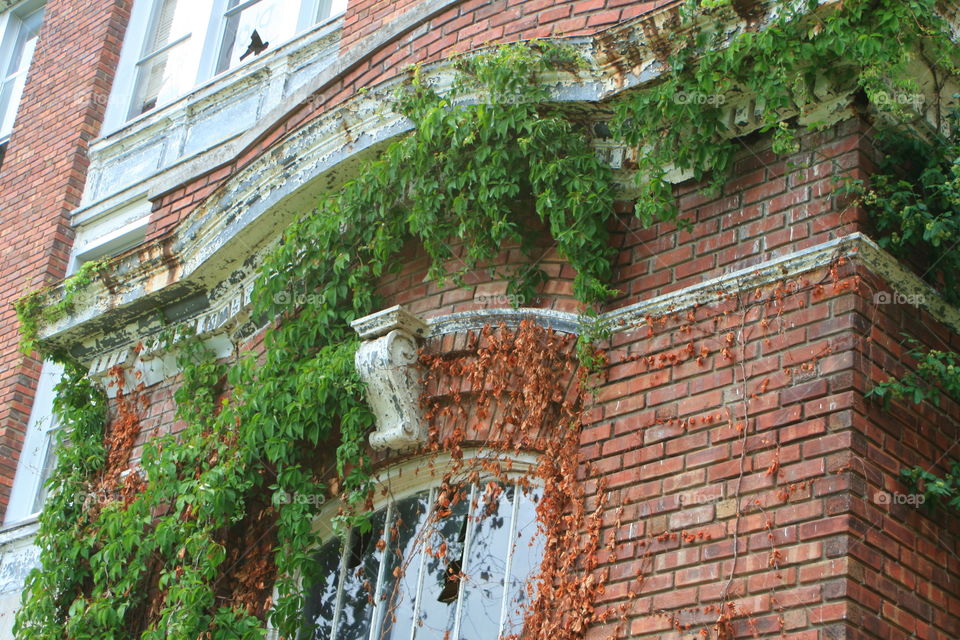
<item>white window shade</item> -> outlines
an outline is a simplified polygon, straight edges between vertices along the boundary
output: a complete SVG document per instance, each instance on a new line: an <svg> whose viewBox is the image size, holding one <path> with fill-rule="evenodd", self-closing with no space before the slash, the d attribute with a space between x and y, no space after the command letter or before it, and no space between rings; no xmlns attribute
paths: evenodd
<svg viewBox="0 0 960 640"><path fill-rule="evenodd" d="M172 100L188 91L195 84L197 67L202 53L204 27L210 15L213 0L158 0L145 38L142 57L136 62L136 79L129 117L134 117Z"/></svg>

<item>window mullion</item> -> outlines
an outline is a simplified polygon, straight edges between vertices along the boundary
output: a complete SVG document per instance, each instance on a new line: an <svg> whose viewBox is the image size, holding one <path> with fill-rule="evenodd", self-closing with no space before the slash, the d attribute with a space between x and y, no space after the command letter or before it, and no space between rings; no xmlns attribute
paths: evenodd
<svg viewBox="0 0 960 640"><path fill-rule="evenodd" d="M425 528L422 534L424 537L420 542L420 561L418 569L418 575L412 622L412 627L410 631L410 639L414 640L418 626L418 616L423 595L424 575L426 571L426 556L425 549L429 544L430 536L431 518L435 510L435 502L437 498L437 490L434 488L430 490L427 503L429 510L424 520ZM414 535L418 535L415 531Z"/></svg>
<svg viewBox="0 0 960 640"><path fill-rule="evenodd" d="M513 503L511 509L511 518L509 530L508 545L505 564L505 573L503 579L503 586L502 603L498 631L498 638L503 636L505 624L509 614L510 586L510 581L514 551L516 545L517 527L521 488L518 484L514 484L514 490Z"/></svg>
<svg viewBox="0 0 960 640"><path fill-rule="evenodd" d="M228 9L224 12L224 17L230 17L260 2L262 0L247 0L244 2L242 2L235 6Z"/></svg>
<svg viewBox="0 0 960 640"><path fill-rule="evenodd" d="M192 32L184 35L165 45L146 55L135 64L139 66L152 59L168 51L174 47L189 39L192 35Z"/></svg>
<svg viewBox="0 0 960 640"><path fill-rule="evenodd" d="M477 491L476 485L471 485L466 518L467 518L467 529L462 552L463 558L461 565L461 572L464 577L468 576L471 568L469 558L473 535L473 530L472 521L474 506L474 501ZM464 596L466 590L464 580L461 579L458 590L454 626L452 637L455 639L460 637L460 630Z"/></svg>
<svg viewBox="0 0 960 640"><path fill-rule="evenodd" d="M343 545L340 560L340 565L336 591L336 600L334 608L334 613L331 624L331 638L328 640L336 640L336 636L344 600L344 585L348 568L348 562L353 533L351 529L345 537L345 541Z"/></svg>
<svg viewBox="0 0 960 640"><path fill-rule="evenodd" d="M382 616L384 605L382 599L383 586L386 570L388 554L391 552L393 521L395 514L395 506L393 500L388 504L384 525L383 538L385 542L383 556L380 560L374 594L374 605L369 636L370 640L377 640L381 636Z"/></svg>

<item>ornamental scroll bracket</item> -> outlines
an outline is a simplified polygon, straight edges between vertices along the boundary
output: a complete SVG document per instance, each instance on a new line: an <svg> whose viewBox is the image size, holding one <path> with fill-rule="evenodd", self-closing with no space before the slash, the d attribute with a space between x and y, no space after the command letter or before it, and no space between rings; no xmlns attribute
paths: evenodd
<svg viewBox="0 0 960 640"><path fill-rule="evenodd" d="M422 391L421 373L418 361L418 347L429 331L425 322L398 305L353 321L352 326L363 340L355 356L355 362L359 375L366 384L366 397L376 420L376 429L368 439L375 450L404 450L416 447L426 442L427 430L420 408L420 399Z"/></svg>

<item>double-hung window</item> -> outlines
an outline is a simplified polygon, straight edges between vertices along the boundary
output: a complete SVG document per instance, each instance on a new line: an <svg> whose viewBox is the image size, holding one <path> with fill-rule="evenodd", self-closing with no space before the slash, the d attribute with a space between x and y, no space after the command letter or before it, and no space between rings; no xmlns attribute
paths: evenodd
<svg viewBox="0 0 960 640"><path fill-rule="evenodd" d="M127 103L124 119L130 119L177 99L199 84L275 49L321 22L344 12L348 0L138 0L128 33L132 45L125 50L117 87Z"/></svg>
<svg viewBox="0 0 960 640"><path fill-rule="evenodd" d="M156 0L144 44L142 57L136 62L136 79L129 117L135 117L186 92L193 85L196 65L200 55L203 43L204 25L210 14L212 0Z"/></svg>
<svg viewBox="0 0 960 640"><path fill-rule="evenodd" d="M13 9L6 17L6 25L0 37L0 145L4 144L12 130L34 51L36 46L43 15L43 3L30 2Z"/></svg>
<svg viewBox="0 0 960 640"><path fill-rule="evenodd" d="M531 595L529 580L538 574L544 543L535 517L539 491L514 484L465 485L450 491L423 491L393 502L373 515L370 532L351 531L344 545L339 538L325 543L316 556L319 579L312 585L305 614L307 633L303 640L413 640L451 637L460 640L487 640L520 634Z"/></svg>

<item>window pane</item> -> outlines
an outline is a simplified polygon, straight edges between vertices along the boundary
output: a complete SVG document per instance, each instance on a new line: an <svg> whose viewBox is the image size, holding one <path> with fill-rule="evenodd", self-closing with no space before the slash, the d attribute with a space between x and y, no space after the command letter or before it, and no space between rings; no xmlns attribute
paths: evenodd
<svg viewBox="0 0 960 640"><path fill-rule="evenodd" d="M25 78L23 75L19 75L10 80L0 83L0 136L5 136L10 134L12 130L20 96L24 85Z"/></svg>
<svg viewBox="0 0 960 640"><path fill-rule="evenodd" d="M21 72L26 72L34 51L42 20L42 9L27 16L21 20L17 40L14 46L7 72L8 76Z"/></svg>
<svg viewBox="0 0 960 640"><path fill-rule="evenodd" d="M508 556L515 486L487 485L478 503L475 515L471 518L470 545L465 568L464 598L459 638L466 640L485 640L498 637Z"/></svg>
<svg viewBox="0 0 960 640"><path fill-rule="evenodd" d="M137 78L129 117L134 117L187 92L192 86L195 79L203 30L210 14L212 0L159 0L155 15L145 41L143 56L137 65Z"/></svg>
<svg viewBox="0 0 960 640"><path fill-rule="evenodd" d="M374 608L375 588L381 561L384 554L378 547L378 543L384 534L385 511L380 511L372 516L371 520L373 527L369 533L361 533L355 530L351 535L350 545L347 551L346 571L343 590L343 604L339 616L338 627L335 636L337 640L363 640L369 636Z"/></svg>
<svg viewBox="0 0 960 640"><path fill-rule="evenodd" d="M130 116L133 117L152 109L161 103L171 100L189 89L189 84L181 72L189 62L189 42L185 41L153 57L139 65L137 86Z"/></svg>
<svg viewBox="0 0 960 640"><path fill-rule="evenodd" d="M340 579L338 544L334 541L324 546L316 557L323 579L313 587L305 614L314 631L309 640L369 640L372 631L375 640L424 640L449 637L458 628L457 640L488 640L522 631L523 607L529 601L528 579L537 574L544 549L536 518L537 491L523 492L515 486L489 485L481 487L462 487L445 500L425 491L398 502L373 516L373 531L367 535L354 534L344 557L345 575ZM339 579L343 581L340 610L336 612Z"/></svg>
<svg viewBox="0 0 960 640"><path fill-rule="evenodd" d="M396 503L394 526L391 532L391 543L384 574L385 580L381 593L385 603L381 638L387 638L409 640L414 621L414 613L420 581L420 576L430 503L429 492L424 492Z"/></svg>
<svg viewBox="0 0 960 640"><path fill-rule="evenodd" d="M58 428L54 427L46 435L45 449L43 461L38 480L38 487L32 510L33 514L40 512L46 500L48 494L47 481L50 477L57 461L56 440L57 440Z"/></svg>
<svg viewBox="0 0 960 640"><path fill-rule="evenodd" d="M252 34L256 30L265 50L283 43L296 35L299 15L300 3L293 0L262 0L238 10L234 8L245 5L237 0L231 0L225 23L222 44L217 66L218 73L238 65L242 56L246 61L255 55L257 51L251 51Z"/></svg>
<svg viewBox="0 0 960 640"><path fill-rule="evenodd" d="M311 640L329 640L332 635L337 592L340 576L340 566L342 554L342 547L339 539L335 538L323 546L316 557L320 579L310 590L305 615L308 627L314 630L312 634L307 637Z"/></svg>
<svg viewBox="0 0 960 640"><path fill-rule="evenodd" d="M317 19L319 20L323 20L330 17L339 15L345 11L347 6L347 0L320 0Z"/></svg>
<svg viewBox="0 0 960 640"><path fill-rule="evenodd" d="M10 58L5 75L0 86L0 136L8 135L12 130L17 110L22 94L30 64L36 45L43 14L42 8L21 20L14 16L10 19L16 22L16 27L13 31L16 40L12 48Z"/></svg>
<svg viewBox="0 0 960 640"><path fill-rule="evenodd" d="M506 621L502 636L521 635L525 611L524 607L529 603L528 587L532 586L530 579L538 575L544 551L544 538L538 527L536 507L541 495L541 489L520 491L517 513L517 520L513 542L506 608Z"/></svg>

